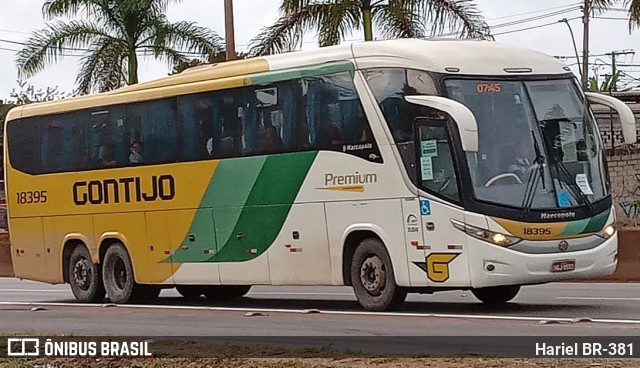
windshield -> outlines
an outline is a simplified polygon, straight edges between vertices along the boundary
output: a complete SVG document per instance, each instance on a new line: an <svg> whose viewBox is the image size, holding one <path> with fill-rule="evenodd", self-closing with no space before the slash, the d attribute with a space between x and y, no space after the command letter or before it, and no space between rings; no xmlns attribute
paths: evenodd
<svg viewBox="0 0 640 368"><path fill-rule="evenodd" d="M445 82L450 97L462 103L472 110L478 123L479 151L466 153L475 199L502 205L539 209L566 208L589 205L607 196L607 191L601 143L594 121L589 113L583 114L584 108L578 92L571 79L535 81L501 81L451 80Z"/></svg>

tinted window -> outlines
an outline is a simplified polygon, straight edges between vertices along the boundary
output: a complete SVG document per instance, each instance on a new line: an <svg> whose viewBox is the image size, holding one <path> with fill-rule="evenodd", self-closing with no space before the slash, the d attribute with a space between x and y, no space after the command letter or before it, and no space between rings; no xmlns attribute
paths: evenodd
<svg viewBox="0 0 640 368"><path fill-rule="evenodd" d="M188 95L165 99L99 108L48 117L29 118L9 123L9 146L12 165L22 171L35 174L187 161L313 150L331 150L348 153L373 162L383 162L365 116L350 73L345 72L322 76L308 77L262 85Z"/></svg>
<svg viewBox="0 0 640 368"><path fill-rule="evenodd" d="M452 146L447 127L445 121L430 121L426 119L418 119L419 139L418 156L419 160L418 167L418 174L420 178L421 187L436 194L457 202L459 198L456 173L452 151Z"/></svg>
<svg viewBox="0 0 640 368"><path fill-rule="evenodd" d="M385 68L383 69L370 69L365 72L365 76L370 87L385 118L391 132L396 143L405 142L411 139L413 132L413 118L420 115L420 108L407 102L403 97L413 95L437 95L437 90L431 76L426 72L417 70L396 68Z"/></svg>

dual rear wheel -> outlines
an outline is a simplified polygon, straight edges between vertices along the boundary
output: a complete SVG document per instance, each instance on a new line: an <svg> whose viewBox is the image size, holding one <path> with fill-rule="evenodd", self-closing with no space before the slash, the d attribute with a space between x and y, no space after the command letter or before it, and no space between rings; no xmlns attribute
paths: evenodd
<svg viewBox="0 0 640 368"><path fill-rule="evenodd" d="M77 245L73 250L69 259L68 278L73 293L76 299L81 302L102 302L106 294L111 302L118 304L132 302L137 303L152 302L158 298L161 288L157 286L139 284L135 282L132 263L127 251L122 243L116 242L109 246L104 256L102 264L93 263L90 253L84 245ZM250 286L239 285L223 286L196 286L186 285L177 287L178 291L186 298L195 300L204 295L207 299L215 301L226 301L244 296L249 291Z"/></svg>
<svg viewBox="0 0 640 368"><path fill-rule="evenodd" d="M125 247L120 243L113 243L106 251L102 264L93 263L88 249L82 244L76 246L73 250L69 259L68 278L73 293L76 299L81 302L102 302L106 294L111 302L119 304L130 302L150 302L155 300L159 295L161 289L157 286L137 284L134 280L131 260Z"/></svg>

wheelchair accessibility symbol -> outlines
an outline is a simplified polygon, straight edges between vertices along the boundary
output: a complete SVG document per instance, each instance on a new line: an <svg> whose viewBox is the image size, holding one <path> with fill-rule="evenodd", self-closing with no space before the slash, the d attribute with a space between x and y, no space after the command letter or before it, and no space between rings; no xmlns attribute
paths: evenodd
<svg viewBox="0 0 640 368"><path fill-rule="evenodd" d="M420 203L421 214L424 215L431 215L430 201L428 200L421 200Z"/></svg>

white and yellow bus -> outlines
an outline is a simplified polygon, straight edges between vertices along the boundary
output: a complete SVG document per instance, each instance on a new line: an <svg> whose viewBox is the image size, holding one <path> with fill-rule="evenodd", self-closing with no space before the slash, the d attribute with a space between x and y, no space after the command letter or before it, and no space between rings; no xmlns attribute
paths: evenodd
<svg viewBox="0 0 640 368"><path fill-rule="evenodd" d="M114 303L152 301L162 288L176 287L183 296L222 300L244 295L252 285L351 285L362 308L383 311L400 305L408 293L467 289L485 303L504 303L515 297L521 286L567 279L588 279L611 274L617 266L617 240L603 144L588 103L604 104L618 111L626 143L636 141L633 113L621 102L608 96L584 93L567 67L551 56L487 41L432 41L406 39L346 45L198 67L173 76L100 94L14 108L8 115L5 127L5 174L14 273L18 278L69 284L79 302L97 302L106 296Z"/></svg>

